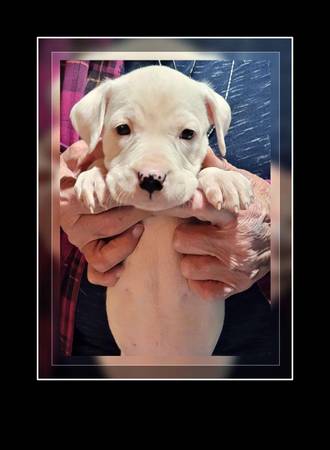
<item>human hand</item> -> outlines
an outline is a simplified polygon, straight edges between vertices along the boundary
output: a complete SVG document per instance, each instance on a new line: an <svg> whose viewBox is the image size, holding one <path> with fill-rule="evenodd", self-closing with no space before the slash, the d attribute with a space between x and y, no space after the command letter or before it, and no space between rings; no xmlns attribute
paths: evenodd
<svg viewBox="0 0 330 450"><path fill-rule="evenodd" d="M121 207L110 201L108 205L110 210L91 215L89 210L77 197L74 188L78 175L96 161L102 157L102 146L101 141L93 152L89 155L87 144L83 141L78 141L65 151L60 157L60 219L61 227L66 233L70 242L81 250L88 263L88 279L92 283L104 286L114 286L118 280L123 269L122 263L134 250L144 230L142 223L138 223L150 214L132 207Z"/></svg>
<svg viewBox="0 0 330 450"><path fill-rule="evenodd" d="M174 237L174 249L182 254L181 265L182 274L186 279L191 290L205 299L224 299L236 293L246 290L265 275L270 269L270 217L269 213L270 187L267 182L245 171L240 171L248 176L253 186L255 201L247 210L239 211L237 215L231 215L230 221L228 213L224 222L220 218L224 217L225 211L218 212L219 218L215 226L215 211L209 205L205 196L201 191L197 191L195 197L188 207L183 208L186 217L192 216L214 223L187 223L177 226ZM204 167L216 167L237 170L224 161L220 161L210 150L204 162Z"/></svg>

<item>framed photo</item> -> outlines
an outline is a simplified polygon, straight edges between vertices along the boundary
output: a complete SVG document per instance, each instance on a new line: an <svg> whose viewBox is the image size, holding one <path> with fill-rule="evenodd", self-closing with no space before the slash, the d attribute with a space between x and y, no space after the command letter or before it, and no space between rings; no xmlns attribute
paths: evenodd
<svg viewBox="0 0 330 450"><path fill-rule="evenodd" d="M293 380L291 253L293 84L293 37L186 38L42 37L37 39L38 171L38 221L37 380L81 379L107 381L142 379L163 380Z"/></svg>

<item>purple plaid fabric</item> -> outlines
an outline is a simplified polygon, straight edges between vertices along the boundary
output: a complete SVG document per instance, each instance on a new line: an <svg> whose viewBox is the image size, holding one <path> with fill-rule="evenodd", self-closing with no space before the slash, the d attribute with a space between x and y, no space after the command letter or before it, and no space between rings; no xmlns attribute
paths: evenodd
<svg viewBox="0 0 330 450"><path fill-rule="evenodd" d="M69 115L72 108L82 97L98 85L99 83L108 78L115 78L121 75L123 68L123 61L61 61L61 97L60 120L61 152L65 151L72 144L80 138L72 126ZM67 356L71 356L74 332L76 306L81 278L86 262L84 257L77 248L70 243L65 233L61 229L61 291L60 336L61 351Z"/></svg>
<svg viewBox="0 0 330 450"><path fill-rule="evenodd" d="M63 61L61 64L61 105L60 122L61 144L61 152L80 138L72 126L69 115L71 110L75 103L79 101L82 97L93 89L102 81L108 78L116 78L122 73L123 65L123 61L72 61Z"/></svg>

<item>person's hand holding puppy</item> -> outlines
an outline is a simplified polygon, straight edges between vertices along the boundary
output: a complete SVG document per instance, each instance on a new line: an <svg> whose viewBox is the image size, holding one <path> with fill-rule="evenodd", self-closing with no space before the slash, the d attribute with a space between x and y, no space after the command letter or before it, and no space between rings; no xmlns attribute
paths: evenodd
<svg viewBox="0 0 330 450"><path fill-rule="evenodd" d="M224 299L234 294L245 291L270 271L270 185L264 180L245 171L240 171L251 180L254 189L255 201L247 210L239 211L237 217L223 227L206 223L181 224L177 227L174 237L174 248L182 254L181 267L182 274L187 279L190 289L205 299ZM203 220L207 220L210 212L209 205L203 193L198 191L198 210L193 206L185 210L185 214L193 216L203 216ZM204 167L217 167L232 170L237 170L225 161L218 159L210 149L204 162Z"/></svg>
<svg viewBox="0 0 330 450"><path fill-rule="evenodd" d="M60 156L60 204L61 226L66 233L70 242L81 250L88 263L88 278L91 283L108 287L116 285L122 269L122 263L134 250L143 232L143 225L139 222L150 214L132 207L116 207L114 203L112 209L93 215L78 199L74 189L77 176L102 156L102 146L101 141L90 155L87 145L84 141L77 141Z"/></svg>
<svg viewBox="0 0 330 450"><path fill-rule="evenodd" d="M186 278L191 289L205 299L220 298L224 299L236 293L244 291L269 271L270 261L269 187L268 183L258 177L244 171L244 175L249 177L253 184L256 200L247 210L239 212L238 217L223 227L205 223L183 224L178 226L174 238L174 248L183 255L181 263L182 274ZM88 278L91 283L109 287L114 286L118 280L123 267L121 263L133 252L143 232L143 224L137 223L149 216L149 212L139 210L132 207L115 208L116 204L109 205L112 209L92 215L89 210L77 197L74 187L77 176L102 157L101 142L90 155L85 141L78 141L61 155L61 225L71 243L78 247L85 256L88 263ZM184 217L202 215L204 220L208 220L208 212L213 210L200 190L198 212L194 206L184 208ZM224 161L219 160L210 149L202 166L237 170Z"/></svg>

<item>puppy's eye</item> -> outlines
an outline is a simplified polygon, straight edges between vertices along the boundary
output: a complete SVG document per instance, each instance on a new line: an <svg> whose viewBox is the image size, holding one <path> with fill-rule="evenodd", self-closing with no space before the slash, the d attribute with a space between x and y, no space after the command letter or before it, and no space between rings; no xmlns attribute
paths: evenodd
<svg viewBox="0 0 330 450"><path fill-rule="evenodd" d="M128 125L126 124L122 124L116 127L117 134L118 133L120 135L129 135L131 130L130 129Z"/></svg>
<svg viewBox="0 0 330 450"><path fill-rule="evenodd" d="M184 129L181 134L180 137L181 139L190 140L192 139L195 133L193 130L189 129Z"/></svg>

